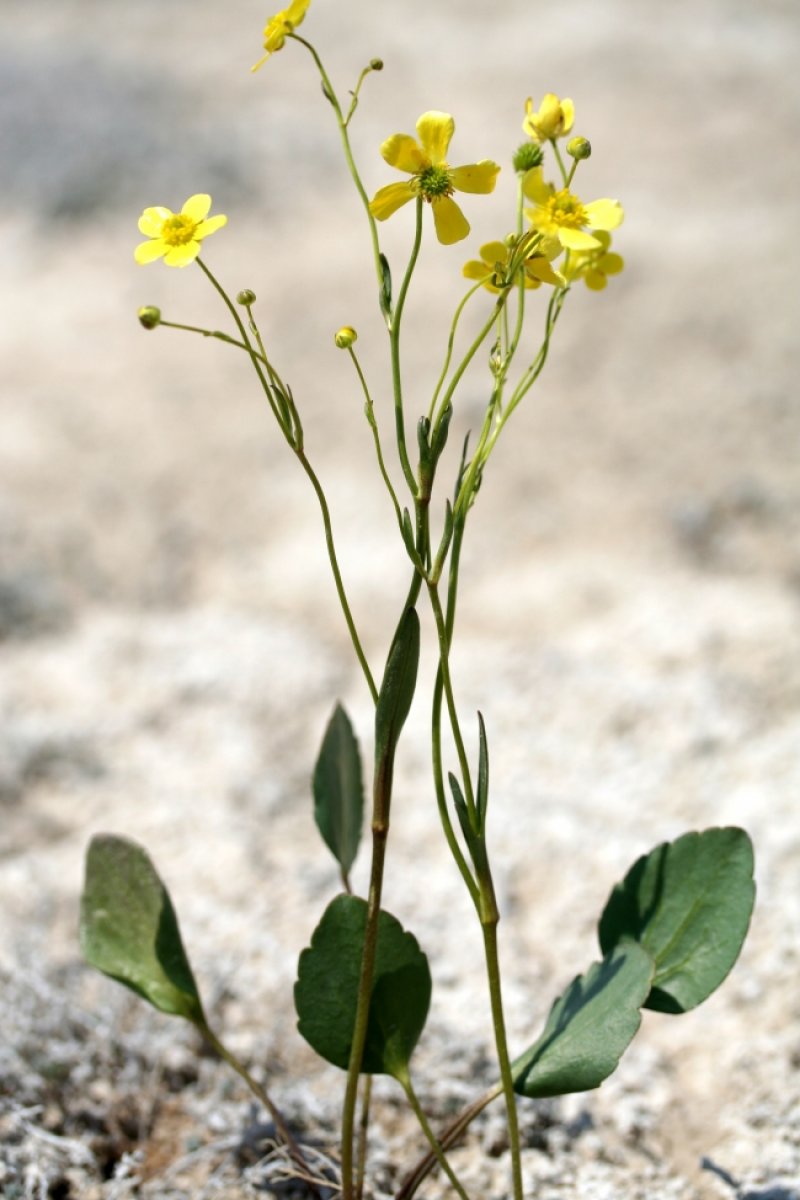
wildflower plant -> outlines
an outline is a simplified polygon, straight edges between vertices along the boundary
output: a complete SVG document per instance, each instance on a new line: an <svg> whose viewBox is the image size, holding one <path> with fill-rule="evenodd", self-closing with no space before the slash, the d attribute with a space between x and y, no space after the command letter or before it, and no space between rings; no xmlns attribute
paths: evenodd
<svg viewBox="0 0 800 1200"><path fill-rule="evenodd" d="M451 665L464 540L484 475L512 416L540 379L561 314L576 281L600 291L624 266L610 239L624 219L617 199L580 200L574 179L592 155L587 138L573 135L575 105L551 93L521 106L525 139L505 173L492 158L453 168L447 158L456 123L448 113L427 111L416 122L416 135L392 133L379 149L386 163L409 177L383 186L369 198L351 145L350 129L366 78L384 65L374 58L362 71L345 107L312 43L298 34L311 0L297 0L266 21L262 67L282 48L309 54L339 134L347 168L362 204L379 308L388 341L392 412L377 405L357 355L357 331L345 324L334 335L335 344L350 357L382 480L396 517L398 554L407 562L408 579L379 674L369 664L341 574L326 494L307 454L301 406L256 322L256 294L247 288L233 298L205 262L205 239L226 224L205 193L191 196L177 214L162 206L146 208L138 226L147 239L135 249L136 262L197 267L216 292L232 324L229 333L167 321L154 305L139 310L143 328L165 327L218 338L247 357L288 452L298 461L317 497L336 594L374 710L374 761L366 774L353 724L341 703L335 705L311 773L314 819L339 871L342 888L324 910L299 960L294 996L299 1032L321 1056L344 1073L338 1169L315 1179L313 1151L297 1142L273 1097L232 1054L209 1024L168 893L145 849L123 836L100 834L89 847L81 909L81 943L86 960L163 1011L187 1019L246 1082L268 1110L297 1174L316 1195L324 1184L350 1200L367 1195L371 1076L392 1076L406 1095L430 1149L414 1166L407 1162L396 1196L407 1200L437 1164L461 1200L469 1196L446 1154L482 1110L502 1097L508 1128L511 1196L521 1200L524 1194L517 1102L596 1088L612 1073L640 1025L643 1008L677 1016L699 1004L728 976L746 935L754 898L752 846L745 832L734 827L691 831L642 855L611 891L598 925L599 959L565 987L527 1046L508 1045L498 945L498 909L491 832L489 732L480 713L467 723L458 705ZM406 719L417 691L422 608L427 608L439 663L431 696L432 821L438 822L475 912L496 1052L496 1083L436 1133L417 1097L410 1064L426 1021L432 985L428 960L416 937L381 905L394 798L394 768ZM468 212L500 194L497 237L452 266L453 287L459 292L440 370L423 410L408 411L399 336L430 208L436 238L446 248L469 237ZM464 378L488 364L481 426L456 455L445 456ZM379 224L407 206L413 210L410 252L403 270L393 272L380 244ZM368 808L372 860L366 897L355 895L350 878ZM460 319L468 307L479 313L479 332L457 352ZM452 740L454 761L445 761L444 736Z"/></svg>

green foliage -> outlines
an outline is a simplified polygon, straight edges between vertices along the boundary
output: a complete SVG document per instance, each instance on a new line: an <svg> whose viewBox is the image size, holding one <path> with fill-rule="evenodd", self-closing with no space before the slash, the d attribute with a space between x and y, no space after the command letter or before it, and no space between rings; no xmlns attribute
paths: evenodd
<svg viewBox="0 0 800 1200"><path fill-rule="evenodd" d="M641 1024L640 1010L650 990L654 972L654 964L649 954L633 942L616 948L599 963L594 963L585 974L576 978L562 996L553 1004L543 1033L530 1049L512 1063L515 1091L531 1098L554 1096L595 1089L613 1072Z"/></svg>
<svg viewBox="0 0 800 1200"><path fill-rule="evenodd" d="M376 793L379 786L378 780L383 780L382 790L391 782L396 748L404 724L410 709L416 685L420 648L420 623L415 609L411 607L404 612L399 624L389 652L385 671L376 706L375 725L375 755Z"/></svg>
<svg viewBox="0 0 800 1200"><path fill-rule="evenodd" d="M687 833L671 843L664 843L638 860L613 890L600 920L599 941L604 954L629 941L641 943L657 964L653 985L645 1007L671 1014L684 1013L701 1003L720 985L736 961L746 935L754 903L753 851L749 836L739 828L729 827Z"/></svg>
<svg viewBox="0 0 800 1200"><path fill-rule="evenodd" d="M339 895L328 906L312 936L311 945L300 954L295 996L299 1032L323 1058L344 1070L348 1068L354 1026L367 915L367 903L358 897ZM427 1017L431 992L431 978L427 960L414 937L393 917L382 910L379 917L376 961L370 1001L368 1027L361 1072L403 1077Z"/></svg>
<svg viewBox="0 0 800 1200"><path fill-rule="evenodd" d="M316 823L325 842L340 865L345 880L356 858L363 822L364 799L361 763L358 745L351 723L343 707L337 704L326 729L313 777L314 812Z"/></svg>
<svg viewBox="0 0 800 1200"><path fill-rule="evenodd" d="M196 1024L204 1024L202 1005L192 971L184 950L176 915L169 895L146 851L133 841L110 835L99 835L92 839L87 853L84 891L81 898L80 937L82 953L88 963L134 991L162 1012L181 1016Z"/></svg>

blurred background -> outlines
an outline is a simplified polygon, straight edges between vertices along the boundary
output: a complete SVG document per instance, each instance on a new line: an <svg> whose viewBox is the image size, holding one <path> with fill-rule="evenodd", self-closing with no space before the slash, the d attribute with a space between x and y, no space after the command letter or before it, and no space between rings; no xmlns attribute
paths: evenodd
<svg viewBox="0 0 800 1200"><path fill-rule="evenodd" d="M367 226L343 163L335 125L308 54L290 43L257 73L264 5L197 0L1 0L0 165L2 172L0 340L0 948L13 1036L0 1058L11 1092L36 1105L45 1086L28 1048L82 1027L91 1077L104 1070L99 1036L79 1015L98 1005L121 1040L147 1030L142 1061L163 1051L160 1021L87 979L77 960L75 925L84 844L100 828L140 838L156 853L214 995L234 995L226 1017L244 1049L317 1070L295 1033L287 1002L297 955L337 880L311 825L307 780L333 700L345 700L369 752L371 707L335 603L314 495L277 434L244 358L219 343L164 329L146 335L135 318L140 304L158 304L166 319L227 330L227 315L199 271L134 264L140 210L208 190L230 224L207 243L203 256L231 293L253 287L262 334L302 411L308 453L329 494L345 580L373 669L381 668L408 573L348 358L332 345L336 328L353 324L386 439L392 429L387 344L377 309ZM524 1040L555 994L594 955L592 925L613 881L640 852L693 826L744 823L756 840L761 904L746 954L726 990L677 1032L647 1021L638 1066L590 1102L593 1121L620 1144L613 1194L637 1195L628 1159L666 1164L659 1195L722 1195L697 1165L702 1154L717 1154L758 1196L796 1197L798 1036L800 632L800 435L797 198L800 193L800 11L795 0L576 1L560 5L313 0L304 27L343 96L372 56L386 64L366 81L351 137L368 193L399 177L379 158L379 143L434 108L454 114L453 164L491 157L504 165L494 196L463 198L473 235L453 248L426 236L404 323L408 425L429 405L466 259L512 226L512 167L527 96L569 95L594 153L575 179L582 197L618 197L627 216L614 241L627 266L602 295L577 286L569 297L542 381L518 413L484 483L466 547L455 672L465 714L485 713L493 754L493 835L502 883L512 1035ZM424 689L409 724L396 818L397 873L388 882L387 904L443 963L434 1002L432 1063L453 1058L448 1037L483 1046L488 1033L474 1003L475 965L458 944L468 907L432 824ZM453 473L463 436L480 421L489 379L479 363L460 393L445 470ZM410 247L412 212L405 208L380 230L397 279ZM63 1037L64 1077L78 1088L73 1037ZM593 1153L572 1147L572 1195ZM21 978L43 1001L25 1017L16 989ZM72 1095L66 1083L57 1100L67 1129ZM265 1030L263 1004L281 1013Z"/></svg>

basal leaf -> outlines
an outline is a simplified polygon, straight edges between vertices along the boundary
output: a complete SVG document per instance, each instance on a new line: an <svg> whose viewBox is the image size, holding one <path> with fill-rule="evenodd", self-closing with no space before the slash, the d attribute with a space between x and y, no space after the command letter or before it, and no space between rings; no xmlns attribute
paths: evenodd
<svg viewBox="0 0 800 1200"><path fill-rule="evenodd" d="M351 723L343 707L337 704L326 730L313 775L314 814L317 825L324 840L340 865L344 876L348 875L357 854L363 820L364 799L361 764L358 745Z"/></svg>
<svg viewBox="0 0 800 1200"><path fill-rule="evenodd" d="M127 839L110 835L101 835L92 839L87 853L84 891L81 898L80 937L82 953L88 963L134 991L163 1012L183 1016L194 1023L203 1022L202 1006L192 971L184 950L175 912L168 893L146 851L139 845Z"/></svg>
<svg viewBox="0 0 800 1200"><path fill-rule="evenodd" d="M295 996L299 1032L323 1058L346 1071L349 1065L367 913L365 900L341 894L330 903L312 936L311 945L300 954ZM427 960L414 937L391 915L381 911L368 1027L362 1066L362 1073L403 1075L426 1021L431 992L431 978Z"/></svg>
<svg viewBox="0 0 800 1200"><path fill-rule="evenodd" d="M655 965L645 950L633 943L616 949L601 962L593 964L585 974L576 978L562 996L553 1004L543 1034L531 1048L512 1063L515 1091L528 1097L546 1097L595 1089L614 1071L622 1055L637 1031L641 1021L640 1009L650 990Z"/></svg>
<svg viewBox="0 0 800 1200"><path fill-rule="evenodd" d="M637 861L620 884L614 888L600 920L599 937L603 953L630 940L639 942L656 961L656 975L645 1007L672 1014L686 1012L701 1003L720 985L735 963L747 932L755 897L752 844L744 830L730 827L687 833L671 843L664 843Z"/></svg>

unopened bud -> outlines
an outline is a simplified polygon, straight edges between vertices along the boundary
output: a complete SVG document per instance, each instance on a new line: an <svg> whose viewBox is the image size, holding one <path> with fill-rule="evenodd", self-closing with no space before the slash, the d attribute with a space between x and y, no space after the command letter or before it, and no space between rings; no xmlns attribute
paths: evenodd
<svg viewBox="0 0 800 1200"><path fill-rule="evenodd" d="M567 153L576 161L587 159L591 156L592 150L589 140L581 136L576 136L569 140L566 146Z"/></svg>
<svg viewBox="0 0 800 1200"><path fill-rule="evenodd" d="M334 337L335 345L341 349L349 349L357 340L357 332L352 327L346 326L339 329Z"/></svg>
<svg viewBox="0 0 800 1200"><path fill-rule="evenodd" d="M372 58L369 65L371 70L375 71L379 71L383 70L384 64L382 59L378 58Z"/></svg>
<svg viewBox="0 0 800 1200"><path fill-rule="evenodd" d="M139 309L137 314L140 324L147 330L155 329L161 323L161 312L159 308L155 306L144 306Z"/></svg>
<svg viewBox="0 0 800 1200"><path fill-rule="evenodd" d="M241 290L237 295L236 300L238 304L244 307L251 307L256 301L256 295L250 288Z"/></svg>
<svg viewBox="0 0 800 1200"><path fill-rule="evenodd" d="M544 157L542 148L537 142L527 142L519 146L513 156L512 163L515 171L521 174L540 165Z"/></svg>

